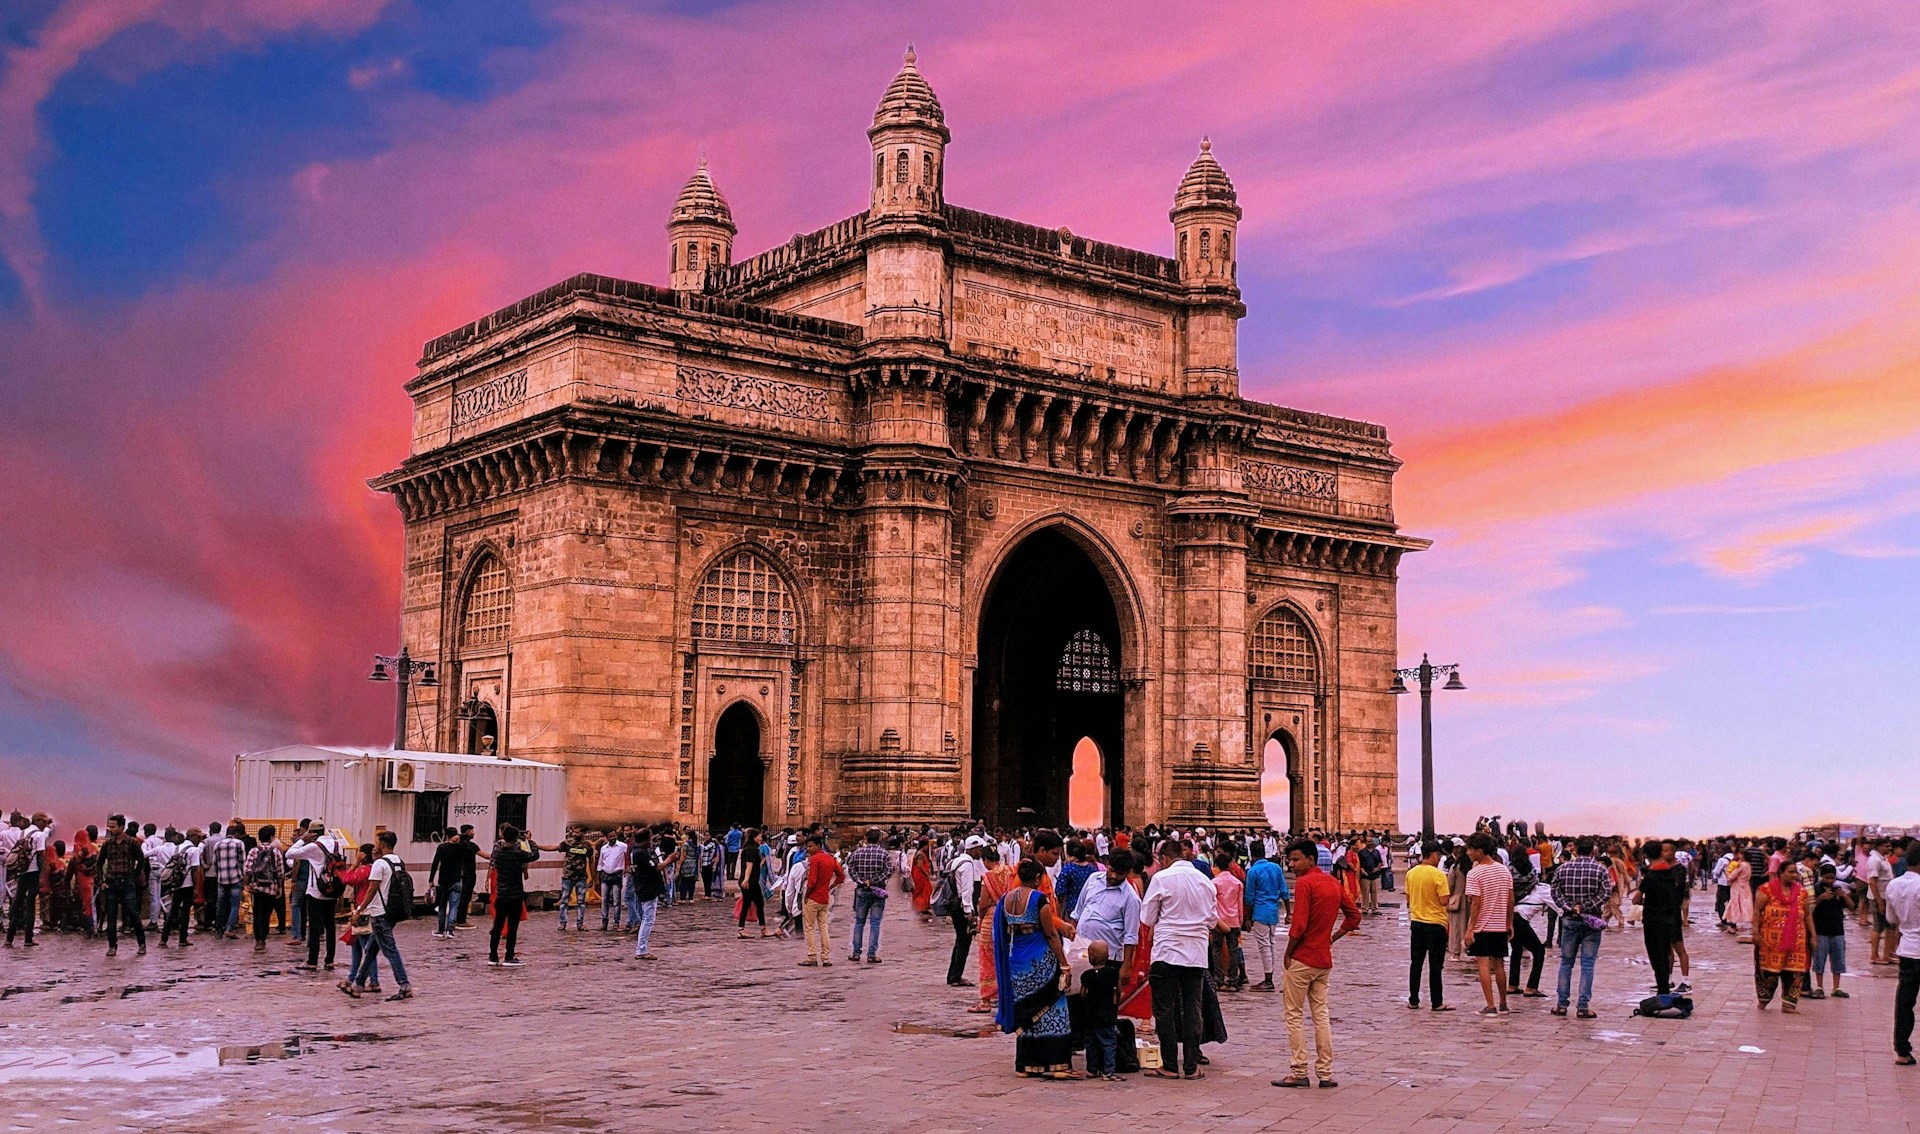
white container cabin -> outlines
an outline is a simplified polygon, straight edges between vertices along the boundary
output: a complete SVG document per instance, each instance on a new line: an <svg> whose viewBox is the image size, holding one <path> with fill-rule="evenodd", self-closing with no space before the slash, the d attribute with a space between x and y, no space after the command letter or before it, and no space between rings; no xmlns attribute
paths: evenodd
<svg viewBox="0 0 1920 1134"><path fill-rule="evenodd" d="M342 746L295 745L236 756L234 778L235 813L254 831L263 823L276 824L284 841L301 818L319 818L354 845L372 842L381 829L398 834L398 852L411 870L424 897L427 872L443 829L471 824L482 851L490 851L501 825L511 823L548 847L561 841L566 832L566 772L560 765L516 758ZM558 893L560 857L545 853L531 868L526 888L530 894ZM481 861L479 889L487 892L486 863Z"/></svg>

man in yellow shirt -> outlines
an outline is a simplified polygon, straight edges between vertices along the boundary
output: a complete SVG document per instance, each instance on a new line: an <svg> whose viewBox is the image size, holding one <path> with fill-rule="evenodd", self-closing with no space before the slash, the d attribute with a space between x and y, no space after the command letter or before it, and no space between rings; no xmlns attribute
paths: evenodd
<svg viewBox="0 0 1920 1134"><path fill-rule="evenodd" d="M1447 875L1437 867L1443 848L1436 842L1426 842L1421 848L1421 861L1409 870L1405 882L1411 922L1411 952L1408 1005L1410 1009L1419 1009L1419 990L1423 963L1427 966L1431 1006L1434 1012L1453 1011L1443 1002L1442 965L1448 942L1448 901L1450 890Z"/></svg>

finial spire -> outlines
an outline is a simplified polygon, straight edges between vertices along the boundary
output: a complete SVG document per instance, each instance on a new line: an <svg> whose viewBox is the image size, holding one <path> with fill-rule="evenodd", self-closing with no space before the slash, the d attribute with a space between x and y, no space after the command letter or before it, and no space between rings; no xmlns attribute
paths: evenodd
<svg viewBox="0 0 1920 1134"><path fill-rule="evenodd" d="M904 64L907 66L913 66L916 62L916 53L913 44L909 43L906 47L904 55Z"/></svg>
<svg viewBox="0 0 1920 1134"><path fill-rule="evenodd" d="M1210 137L1203 135L1202 141L1200 147L1201 154L1210 154L1211 150L1211 146Z"/></svg>

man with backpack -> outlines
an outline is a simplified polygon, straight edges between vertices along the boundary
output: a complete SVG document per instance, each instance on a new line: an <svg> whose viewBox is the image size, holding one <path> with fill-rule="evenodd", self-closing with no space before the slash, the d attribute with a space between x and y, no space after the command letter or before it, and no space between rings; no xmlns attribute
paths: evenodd
<svg viewBox="0 0 1920 1134"><path fill-rule="evenodd" d="M344 864L339 844L332 836L324 834L324 821L316 819L287 855L289 861L306 864L307 883L303 898L303 917L307 946L307 958L301 969L315 972L320 966L320 952L324 941L326 970L334 970L337 939L336 903L345 891L337 872Z"/></svg>
<svg viewBox="0 0 1920 1134"><path fill-rule="evenodd" d="M413 879L397 852L397 833L383 829L376 837L378 854L369 871L367 888L353 913L368 918L372 947L362 951L360 968L339 985L342 992L355 999L372 984L377 971L378 959L384 957L397 985L397 991L385 999L392 1001L409 1000L412 995L404 964L393 934L393 925L413 917L414 895Z"/></svg>
<svg viewBox="0 0 1920 1134"><path fill-rule="evenodd" d="M941 874L930 903L930 911L936 916L950 916L955 935L946 982L951 987L971 987L973 983L963 978L967 959L973 950L975 893L985 873L979 860L988 841L982 836L974 835L966 838L962 846L962 853L955 855L951 863Z"/></svg>
<svg viewBox="0 0 1920 1134"><path fill-rule="evenodd" d="M248 854L244 875L246 888L251 900L255 952L265 951L270 920L284 898L285 858L276 841L277 829L272 825L264 825L259 832L259 842Z"/></svg>
<svg viewBox="0 0 1920 1134"><path fill-rule="evenodd" d="M195 850L201 834L196 827L188 831L185 842L181 842L178 833L170 829L168 841L174 845L174 853L167 858L162 875L163 894L170 895L159 941L163 949L167 944L169 936L177 932L179 948L189 947L188 935L201 866Z"/></svg>

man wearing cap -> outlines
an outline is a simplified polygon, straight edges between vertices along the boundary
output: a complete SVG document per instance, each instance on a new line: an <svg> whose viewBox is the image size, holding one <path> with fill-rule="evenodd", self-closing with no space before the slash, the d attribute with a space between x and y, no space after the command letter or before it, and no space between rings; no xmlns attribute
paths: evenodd
<svg viewBox="0 0 1920 1134"><path fill-rule="evenodd" d="M948 868L956 897L951 918L955 933L955 940L951 955L946 984L955 987L970 987L974 983L964 978L965 964L974 944L975 893L985 873L979 860L989 840L979 835L971 835L964 840L961 851Z"/></svg>

